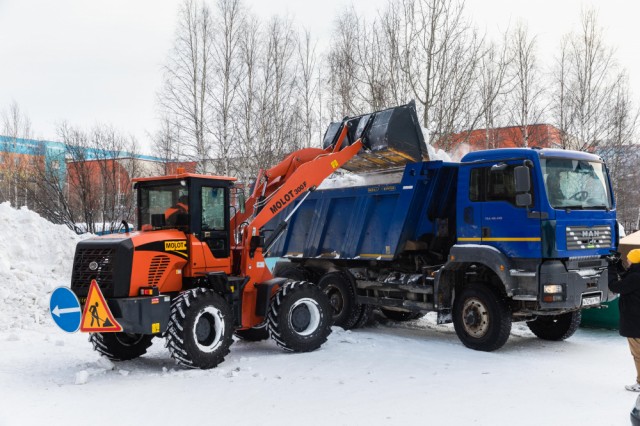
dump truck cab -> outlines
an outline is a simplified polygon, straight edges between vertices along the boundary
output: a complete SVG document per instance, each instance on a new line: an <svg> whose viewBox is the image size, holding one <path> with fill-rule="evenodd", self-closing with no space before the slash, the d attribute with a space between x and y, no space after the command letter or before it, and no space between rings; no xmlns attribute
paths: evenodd
<svg viewBox="0 0 640 426"><path fill-rule="evenodd" d="M457 244L452 249L453 262L483 259L485 265L495 265L493 269L504 281L506 294L522 304L522 312L561 312L599 304L607 299L606 256L616 247L619 236L612 190L605 164L601 158L590 153L548 149L505 149L470 153L461 160L457 201Z"/></svg>

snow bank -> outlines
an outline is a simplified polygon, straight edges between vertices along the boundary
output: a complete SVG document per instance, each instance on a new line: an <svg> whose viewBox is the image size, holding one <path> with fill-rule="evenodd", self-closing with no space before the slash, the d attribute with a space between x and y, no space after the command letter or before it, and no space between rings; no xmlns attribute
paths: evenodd
<svg viewBox="0 0 640 426"><path fill-rule="evenodd" d="M15 328L26 328L49 321L48 302L52 290L61 285L69 285L75 247L76 243L85 237L80 237L63 225L55 225L33 212L25 208L19 209L12 208L9 203L1 203L0 208L0 233L3 243L3 248L0 252L0 330Z"/></svg>

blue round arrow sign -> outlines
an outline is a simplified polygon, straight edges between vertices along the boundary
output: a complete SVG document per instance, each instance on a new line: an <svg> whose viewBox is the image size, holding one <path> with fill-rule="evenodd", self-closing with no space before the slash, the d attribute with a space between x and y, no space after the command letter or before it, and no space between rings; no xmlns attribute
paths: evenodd
<svg viewBox="0 0 640 426"><path fill-rule="evenodd" d="M50 299L50 313L55 323L64 331L70 333L74 333L79 329L81 321L81 309L79 301L76 295L67 287L58 287L52 292Z"/></svg>

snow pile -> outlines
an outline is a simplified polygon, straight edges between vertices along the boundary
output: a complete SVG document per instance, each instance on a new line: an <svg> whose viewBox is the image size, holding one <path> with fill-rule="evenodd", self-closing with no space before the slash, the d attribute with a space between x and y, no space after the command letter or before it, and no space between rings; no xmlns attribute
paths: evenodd
<svg viewBox="0 0 640 426"><path fill-rule="evenodd" d="M51 292L58 286L69 285L75 247L76 243L84 238L75 234L65 226L52 224L35 213L25 208L19 209L12 208L9 203L1 203L0 208L0 233L3 243L3 248L0 252L0 330L15 328L25 328L49 321L48 302Z"/></svg>

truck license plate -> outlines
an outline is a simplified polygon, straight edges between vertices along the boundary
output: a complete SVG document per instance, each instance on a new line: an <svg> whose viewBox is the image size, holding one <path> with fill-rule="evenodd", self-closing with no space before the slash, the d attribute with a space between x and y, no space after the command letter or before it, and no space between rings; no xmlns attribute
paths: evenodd
<svg viewBox="0 0 640 426"><path fill-rule="evenodd" d="M583 297L582 302L582 307L596 305L600 303L600 299L601 299L600 295L595 295L597 296L593 296Z"/></svg>

